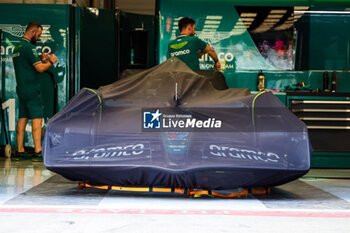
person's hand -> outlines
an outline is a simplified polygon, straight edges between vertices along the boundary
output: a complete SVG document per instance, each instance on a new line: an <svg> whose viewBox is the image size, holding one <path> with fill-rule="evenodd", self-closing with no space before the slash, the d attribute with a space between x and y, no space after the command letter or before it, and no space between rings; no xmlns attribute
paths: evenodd
<svg viewBox="0 0 350 233"><path fill-rule="evenodd" d="M45 53L43 52L41 56L41 61L44 63L49 60L50 56L50 53Z"/></svg>
<svg viewBox="0 0 350 233"><path fill-rule="evenodd" d="M221 65L219 61L218 61L214 63L214 67L217 71L218 70L221 68Z"/></svg>
<svg viewBox="0 0 350 233"><path fill-rule="evenodd" d="M52 54L49 58L49 59L54 65L57 61L57 58L55 54Z"/></svg>

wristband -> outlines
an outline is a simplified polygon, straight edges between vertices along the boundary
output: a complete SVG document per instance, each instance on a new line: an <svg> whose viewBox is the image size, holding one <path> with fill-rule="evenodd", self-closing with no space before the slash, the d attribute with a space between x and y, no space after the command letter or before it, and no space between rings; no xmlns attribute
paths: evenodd
<svg viewBox="0 0 350 233"><path fill-rule="evenodd" d="M50 65L54 65L54 64L50 59L49 62L52 64Z"/></svg>

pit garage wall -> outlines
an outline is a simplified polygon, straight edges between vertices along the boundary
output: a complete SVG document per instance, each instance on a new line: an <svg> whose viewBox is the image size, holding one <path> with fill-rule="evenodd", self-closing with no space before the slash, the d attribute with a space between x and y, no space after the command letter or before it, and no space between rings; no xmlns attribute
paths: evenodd
<svg viewBox="0 0 350 233"><path fill-rule="evenodd" d="M134 67L130 64L131 62L131 39L132 31L138 29L142 28L148 32L147 37L148 35L148 50L147 48L148 53L146 54L147 58L147 64L143 64L148 68L152 67L156 65L155 56L156 56L155 47L155 17L152 15L146 15L136 14L118 11L117 20L118 18L119 31L118 29L119 35L118 39L119 41L119 73L123 72L126 69L131 69Z"/></svg>
<svg viewBox="0 0 350 233"><path fill-rule="evenodd" d="M303 82L310 85L314 89L322 89L322 76L324 70L332 71L337 70L339 92L350 92L350 37L350 31L343 28L350 28L350 14L319 14L305 15L294 25L298 33L297 46L295 53L295 70L281 70L268 63L260 54L251 37L246 29L235 29L235 24L241 20L233 5L250 6L313 6L309 10L318 11L344 11L347 5L346 1L309 0L289 1L278 0L260 1L248 0L244 1L224 0L217 1L209 0L182 0L178 1L172 0L158 0L157 4L158 30L158 47L157 58L159 64L167 59L167 45L179 32L177 23L180 18L186 16L192 17L196 22L196 30L199 37L212 45L215 49L224 68L224 74L229 87L236 87L249 88L253 91L257 89L256 80L259 70L264 70L266 81L266 88L283 90L288 85ZM207 38L201 33L207 20L215 21L220 24L215 34ZM212 62L207 55L199 61L201 69L212 69Z"/></svg>
<svg viewBox="0 0 350 233"><path fill-rule="evenodd" d="M15 127L18 117L18 98L16 94L16 84L12 58L12 50L20 41L24 34L26 25L31 21L38 21L44 28L41 39L36 45L36 47L39 55L43 50L56 53L59 62L49 70L55 75L58 91L57 108L58 110L64 107L69 98L68 92L69 60L69 42L68 31L70 19L70 5L41 5L37 4L33 5L27 4L0 4L0 27L3 31L2 35L1 52L2 67L1 90L5 119L10 135L12 147L16 147ZM46 120L53 115L53 84L49 75L45 73L41 75L42 93L44 97L44 114ZM25 142L25 146L33 146L31 135L31 123L30 123L26 130ZM4 145L3 140L0 144Z"/></svg>
<svg viewBox="0 0 350 233"><path fill-rule="evenodd" d="M103 85L107 85L113 83L117 78L117 45L117 29L116 14L115 10L111 10L92 8L82 8L78 7L75 9L76 25L75 23L76 33L80 39L78 43L76 43L76 47L79 48L80 54L75 54L75 58L78 63L75 67L80 67L79 75L75 75L79 78L79 84L77 81L77 91L84 87L96 89Z"/></svg>

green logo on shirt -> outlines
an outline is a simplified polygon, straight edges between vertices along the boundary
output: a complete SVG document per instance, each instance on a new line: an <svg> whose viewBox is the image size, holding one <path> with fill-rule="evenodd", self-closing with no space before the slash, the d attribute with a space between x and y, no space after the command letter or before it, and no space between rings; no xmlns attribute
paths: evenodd
<svg viewBox="0 0 350 233"><path fill-rule="evenodd" d="M33 53L37 58L38 55L37 50L36 49L32 49Z"/></svg>
<svg viewBox="0 0 350 233"><path fill-rule="evenodd" d="M170 48L177 49L179 49L186 45L188 42L189 41L186 41L178 44L174 44L170 45Z"/></svg>

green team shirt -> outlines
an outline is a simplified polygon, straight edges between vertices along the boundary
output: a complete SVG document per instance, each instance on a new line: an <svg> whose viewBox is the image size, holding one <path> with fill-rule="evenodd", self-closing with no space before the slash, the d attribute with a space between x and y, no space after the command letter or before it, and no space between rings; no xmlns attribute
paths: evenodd
<svg viewBox="0 0 350 233"><path fill-rule="evenodd" d="M20 44L15 47L13 53L13 62L14 66L17 85L17 92L18 96L24 99L31 99L36 97L40 91L40 87L39 72L35 69L35 65L41 62L35 47L33 46L27 38L22 38Z"/></svg>
<svg viewBox="0 0 350 233"><path fill-rule="evenodd" d="M171 41L168 47L168 54L171 58L172 57L176 56L177 57L193 70L199 70L199 67L198 52L205 49L208 45L203 41L195 36L179 35L175 40Z"/></svg>

